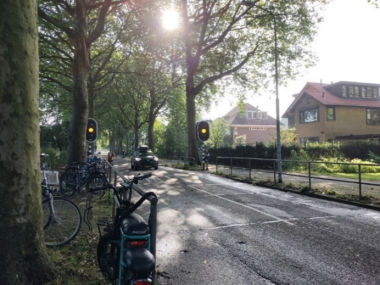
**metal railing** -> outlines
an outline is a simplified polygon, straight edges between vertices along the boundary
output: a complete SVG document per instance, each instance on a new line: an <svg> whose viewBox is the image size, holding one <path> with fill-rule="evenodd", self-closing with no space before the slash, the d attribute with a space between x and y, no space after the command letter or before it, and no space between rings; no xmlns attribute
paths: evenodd
<svg viewBox="0 0 380 285"><path fill-rule="evenodd" d="M362 174L368 172L363 172L363 168L368 167L380 167L380 164L359 163L337 162L317 161L286 160L282 160L283 169L282 174L283 176L296 177L307 179L309 191L312 190L312 180L322 180L354 184L358 185L358 193L359 199L363 199L363 186L367 186L380 187L380 183L362 180ZM254 172L260 171L260 173L268 173L273 175L273 182L277 183L276 179L277 169L277 159L269 159L245 157L227 157L217 156L215 162L215 171L218 172L218 167L223 166L223 167L227 166L229 170L229 175L234 175L234 169L237 174L244 174L244 170L248 172L248 177L251 181ZM353 168L357 171L349 173L357 173L357 179L347 178L342 178L334 177L334 172L330 173L330 177L323 176L323 173L319 175L312 174L315 166L319 164L330 165L342 165ZM287 169L292 171L286 171Z"/></svg>

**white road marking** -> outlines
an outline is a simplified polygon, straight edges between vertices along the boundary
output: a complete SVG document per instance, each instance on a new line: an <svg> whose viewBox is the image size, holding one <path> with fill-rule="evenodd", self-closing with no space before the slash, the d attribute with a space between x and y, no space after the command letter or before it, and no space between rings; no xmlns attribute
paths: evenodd
<svg viewBox="0 0 380 285"><path fill-rule="evenodd" d="M217 195L201 189L199 189L193 186L187 186L195 190L206 193L217 198L233 203L245 208L246 208L259 213L266 216L270 217L277 221L287 223L285 224L292 225L296 225L288 221L275 216L267 213L255 208L238 202L227 198L223 197Z"/></svg>
<svg viewBox="0 0 380 285"><path fill-rule="evenodd" d="M338 216L321 216L319 217L314 217L308 218L311 220L317 219L321 219L334 218Z"/></svg>
<svg viewBox="0 0 380 285"><path fill-rule="evenodd" d="M232 224L220 226L213 227L200 229L203 230L214 230L228 228L237 227L241 227L253 225L257 225L270 224L284 222L281 220L270 220L272 221L258 222L246 223ZM292 218L288 220L294 221L305 220L309 220L322 219L333 218L337 216L324 216L322 217L314 217L302 219L303 218Z"/></svg>

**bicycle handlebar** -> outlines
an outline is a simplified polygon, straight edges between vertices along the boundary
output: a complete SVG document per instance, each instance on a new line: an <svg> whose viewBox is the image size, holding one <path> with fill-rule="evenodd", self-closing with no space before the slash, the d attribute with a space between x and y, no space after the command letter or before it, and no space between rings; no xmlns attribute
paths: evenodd
<svg viewBox="0 0 380 285"><path fill-rule="evenodd" d="M141 180L148 178L152 176L152 174L150 171L149 173L143 174L139 173L135 175L132 179L128 179L122 178L123 180L124 181L120 183L122 187L130 188L133 183L136 184L138 184L138 181Z"/></svg>

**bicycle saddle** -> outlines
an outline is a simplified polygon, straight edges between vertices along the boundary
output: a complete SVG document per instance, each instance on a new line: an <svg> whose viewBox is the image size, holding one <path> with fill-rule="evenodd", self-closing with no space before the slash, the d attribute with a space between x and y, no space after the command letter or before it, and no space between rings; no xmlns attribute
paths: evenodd
<svg viewBox="0 0 380 285"><path fill-rule="evenodd" d="M132 213L127 217L122 220L121 224L121 228L124 234L129 235L144 235L149 234L150 230L144 219L139 215L135 213Z"/></svg>

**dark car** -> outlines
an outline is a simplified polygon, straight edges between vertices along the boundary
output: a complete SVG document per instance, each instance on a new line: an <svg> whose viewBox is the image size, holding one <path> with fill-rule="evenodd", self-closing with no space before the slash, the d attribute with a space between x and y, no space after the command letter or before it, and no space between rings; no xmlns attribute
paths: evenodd
<svg viewBox="0 0 380 285"><path fill-rule="evenodd" d="M158 169L158 159L153 153L147 146L141 146L133 155L131 159L131 166L132 170L145 169L151 168Z"/></svg>

